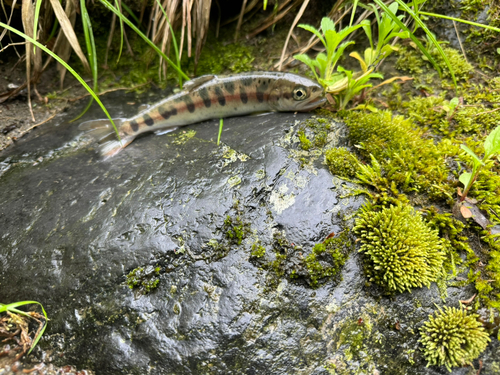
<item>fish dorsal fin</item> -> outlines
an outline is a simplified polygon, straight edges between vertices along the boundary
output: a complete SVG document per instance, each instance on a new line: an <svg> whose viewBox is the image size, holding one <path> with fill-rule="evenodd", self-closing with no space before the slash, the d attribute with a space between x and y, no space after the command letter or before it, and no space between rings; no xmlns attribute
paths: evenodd
<svg viewBox="0 0 500 375"><path fill-rule="evenodd" d="M184 83L183 88L185 90L189 92L190 92L203 84L216 78L216 75L206 75L198 77L197 77Z"/></svg>

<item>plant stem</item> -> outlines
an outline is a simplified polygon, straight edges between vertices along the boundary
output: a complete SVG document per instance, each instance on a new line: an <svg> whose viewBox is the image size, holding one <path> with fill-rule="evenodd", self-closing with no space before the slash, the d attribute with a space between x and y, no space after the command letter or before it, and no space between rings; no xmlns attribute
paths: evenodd
<svg viewBox="0 0 500 375"><path fill-rule="evenodd" d="M482 27L491 30L495 31L500 32L500 29L488 25L480 24L475 22L464 20L459 18L451 17L439 14L431 13L420 11L419 14L427 15L428 16L446 19L450 20L464 23L469 24L475 26Z"/></svg>

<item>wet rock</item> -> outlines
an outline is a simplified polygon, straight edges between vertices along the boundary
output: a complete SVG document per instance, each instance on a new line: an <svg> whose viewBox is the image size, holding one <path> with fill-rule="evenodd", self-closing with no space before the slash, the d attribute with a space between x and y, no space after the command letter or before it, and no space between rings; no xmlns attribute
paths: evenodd
<svg viewBox="0 0 500 375"><path fill-rule="evenodd" d="M352 250L339 278L322 280L314 290L303 279L277 273L270 264L279 258L275 249L278 232L284 252L294 252L289 259L296 264L331 233L338 233L352 226L353 215L363 202L362 196L354 194L356 186L331 175L321 158L305 169L292 151L298 149L297 125L312 115L288 113L225 119L221 146L216 146L218 120L190 126L166 135L141 137L113 158L102 161L90 143L78 135L78 129L66 125L73 113L34 133L0 155L0 229L0 301L35 300L42 302L51 320L35 356L58 365L68 363L103 374L129 373L134 374L326 374L330 373L403 374L446 374L445 368L427 368L418 347L418 329L442 300L436 285L391 298L381 297L366 285L358 253ZM140 266L160 281L147 293L135 293L125 277ZM108 104L115 117L131 116L135 108L123 108L122 103L140 100L119 95L107 97ZM500 349L496 340L482 357L484 366L482 374L493 373ZM343 125L334 124L336 137L331 144L347 147ZM467 290L448 288L448 302L466 299ZM251 254L253 245L263 246L265 261L257 262ZM454 370L454 374L467 374L466 368Z"/></svg>

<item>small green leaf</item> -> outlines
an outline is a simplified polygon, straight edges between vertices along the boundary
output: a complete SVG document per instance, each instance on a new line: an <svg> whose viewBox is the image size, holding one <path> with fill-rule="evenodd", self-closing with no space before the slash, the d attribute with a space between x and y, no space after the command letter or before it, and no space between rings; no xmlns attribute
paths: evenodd
<svg viewBox="0 0 500 375"><path fill-rule="evenodd" d="M474 165L478 166L480 165L484 165L484 164L478 156L469 148L465 145L461 145L461 148L468 154L472 157L474 164Z"/></svg>
<svg viewBox="0 0 500 375"><path fill-rule="evenodd" d="M463 187L467 187L472 178L472 174L468 172L463 172L459 177L459 181L465 186Z"/></svg>
<svg viewBox="0 0 500 375"><path fill-rule="evenodd" d="M451 99L449 103L451 104L449 105L453 107L451 108L455 108L459 103L459 98L455 97L452 99Z"/></svg>
<svg viewBox="0 0 500 375"><path fill-rule="evenodd" d="M324 17L321 22L321 27L324 34L326 34L326 32L331 30L335 31L335 24L330 18L326 17Z"/></svg>
<svg viewBox="0 0 500 375"><path fill-rule="evenodd" d="M485 153L485 159L490 157L494 154L496 154L500 153L500 126L498 126L489 134L484 143Z"/></svg>
<svg viewBox="0 0 500 375"><path fill-rule="evenodd" d="M304 24L299 24L298 27L302 28L312 33L319 38L325 47L326 47L326 44L324 39L320 32L314 27L310 25Z"/></svg>

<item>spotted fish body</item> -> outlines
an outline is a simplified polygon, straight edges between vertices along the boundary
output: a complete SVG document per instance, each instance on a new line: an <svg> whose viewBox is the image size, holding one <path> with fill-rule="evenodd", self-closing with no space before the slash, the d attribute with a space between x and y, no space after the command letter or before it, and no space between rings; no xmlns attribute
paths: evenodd
<svg viewBox="0 0 500 375"><path fill-rule="evenodd" d="M102 143L102 153L106 156L111 156L130 143L141 133L169 129L210 119L232 117L258 112L281 111L309 111L321 105L324 101L322 87L309 79L290 73L264 72L255 72L224 76L206 75L186 82L182 91L159 102L129 119L125 120L119 125L120 143L115 139L108 140L112 129L110 125L98 128L89 128Z"/></svg>

